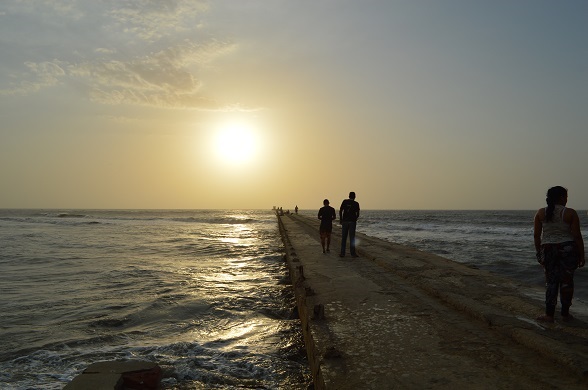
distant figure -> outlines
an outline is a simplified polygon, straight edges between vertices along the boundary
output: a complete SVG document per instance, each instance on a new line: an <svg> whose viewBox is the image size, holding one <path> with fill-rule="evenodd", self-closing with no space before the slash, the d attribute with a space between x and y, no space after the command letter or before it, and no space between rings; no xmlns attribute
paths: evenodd
<svg viewBox="0 0 588 390"><path fill-rule="evenodd" d="M568 193L564 187L556 186L548 190L546 199L547 207L538 210L534 219L534 241L537 259L544 269L546 284L545 307L545 314L537 318L538 321L553 323L559 291L560 296L562 321L571 321L574 317L569 313L574 291L574 269L585 266L585 259L584 244L580 229L580 221L577 213L574 209L566 208Z"/></svg>
<svg viewBox="0 0 588 390"><path fill-rule="evenodd" d="M340 206L339 215L342 228L341 248L340 257L345 257L347 235L349 235L350 243L350 252L352 257L357 257L355 241L356 223L360 213L360 208L359 203L355 201L356 196L355 192L349 192L349 199L345 199Z"/></svg>
<svg viewBox="0 0 588 390"><path fill-rule="evenodd" d="M296 204L295 209L295 214L298 214L298 207Z"/></svg>
<svg viewBox="0 0 588 390"><path fill-rule="evenodd" d="M318 217L321 221L319 231L320 237L323 253L330 252L330 247L332 228L332 221L336 219L336 212L334 208L329 205L329 199L324 199L323 203L323 207L319 209L318 213Z"/></svg>

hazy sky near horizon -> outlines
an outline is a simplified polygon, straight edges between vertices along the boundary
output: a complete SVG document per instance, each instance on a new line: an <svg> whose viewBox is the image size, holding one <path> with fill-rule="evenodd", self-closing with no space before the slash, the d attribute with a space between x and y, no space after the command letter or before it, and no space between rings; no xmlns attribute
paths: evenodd
<svg viewBox="0 0 588 390"><path fill-rule="evenodd" d="M578 0L559 2L543 0L496 1L438 0L295 0L199 1L189 0L3 0L0 11L0 208L259 208L318 209L327 197L335 207L353 190L363 209L533 209L544 206L546 188L556 185L569 187L569 207L588 210L588 1Z"/></svg>

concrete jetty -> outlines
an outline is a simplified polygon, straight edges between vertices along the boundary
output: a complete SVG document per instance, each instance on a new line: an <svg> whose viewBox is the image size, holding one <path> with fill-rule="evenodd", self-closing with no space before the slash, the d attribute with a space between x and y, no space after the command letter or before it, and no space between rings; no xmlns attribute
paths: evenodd
<svg viewBox="0 0 588 390"><path fill-rule="evenodd" d="M315 389L564 389L588 389L588 324L584 317L565 324L559 317L554 324L539 324L534 319L544 311L541 303L525 294L529 288L518 282L417 250L359 234L358 258L339 258L340 229L335 223L330 253L322 254L318 233L318 220L295 214L277 215L286 252L286 258L295 292Z"/></svg>

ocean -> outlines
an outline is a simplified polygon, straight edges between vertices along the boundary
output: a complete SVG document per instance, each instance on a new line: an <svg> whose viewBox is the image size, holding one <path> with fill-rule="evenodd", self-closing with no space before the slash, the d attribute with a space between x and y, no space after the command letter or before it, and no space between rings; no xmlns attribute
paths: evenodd
<svg viewBox="0 0 588 390"><path fill-rule="evenodd" d="M311 380L302 340L299 321L293 314L294 300L283 257L284 253L274 212L268 210L0 210L0 356L0 389L60 389L94 361L139 359L157 362L164 370L163 388L180 390L202 388L306 389ZM535 211L387 211L363 210L358 225L358 232L433 253L470 266L492 271L519 281L522 289L534 290L540 306L543 277L534 255L532 223ZM574 310L585 308L588 301L588 268L577 270ZM588 218L583 210L580 215L585 241L588 233ZM318 210L298 211L314 219Z"/></svg>
<svg viewBox="0 0 588 390"><path fill-rule="evenodd" d="M60 389L93 362L108 360L142 359L159 363L164 371L164 389L212 388L305 389L311 381L298 318L293 315L294 301L283 257L284 253L275 215L270 211L228 210L165 211L73 210L0 210L0 313L0 389Z"/></svg>

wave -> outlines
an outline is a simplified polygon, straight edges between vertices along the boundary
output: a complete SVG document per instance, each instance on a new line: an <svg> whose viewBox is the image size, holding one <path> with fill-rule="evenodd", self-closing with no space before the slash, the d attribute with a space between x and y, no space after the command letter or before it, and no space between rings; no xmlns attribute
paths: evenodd
<svg viewBox="0 0 588 390"><path fill-rule="evenodd" d="M275 223L275 219L272 213L268 211L250 210L236 211L216 210L196 210L192 211L178 210L164 210L160 211L140 210L0 210L0 221L22 223L58 224L82 222L94 225L103 224L114 224L130 222L160 223L175 222L182 224L217 225L248 225L256 223L264 224L269 223Z"/></svg>
<svg viewBox="0 0 588 390"><path fill-rule="evenodd" d="M60 213L56 215L59 218L84 218L88 217L87 215L83 214L62 213Z"/></svg>
<svg viewBox="0 0 588 390"><path fill-rule="evenodd" d="M128 318L117 319L115 318L107 318L105 319L101 319L93 322L89 324L90 327L95 328L99 327L110 328L118 328L122 327L131 320Z"/></svg>
<svg viewBox="0 0 588 390"><path fill-rule="evenodd" d="M195 217L186 217L182 218L171 218L172 221L179 222L189 223L212 224L248 224L259 221L258 219L248 218L234 218L230 217L212 218L206 218L206 219Z"/></svg>
<svg viewBox="0 0 588 390"><path fill-rule="evenodd" d="M368 223L361 227L362 230L371 235L380 233L399 234L406 234L419 233L426 236L434 236L436 235L445 237L449 240L455 239L455 237L471 237L482 238L488 236L501 237L520 238L529 236L532 232L532 227L528 226L523 227L517 226L488 226L468 224L448 224L444 225L436 224L428 224L416 223L412 224L382 223Z"/></svg>

